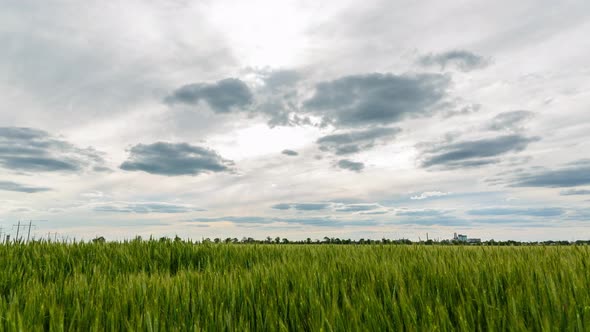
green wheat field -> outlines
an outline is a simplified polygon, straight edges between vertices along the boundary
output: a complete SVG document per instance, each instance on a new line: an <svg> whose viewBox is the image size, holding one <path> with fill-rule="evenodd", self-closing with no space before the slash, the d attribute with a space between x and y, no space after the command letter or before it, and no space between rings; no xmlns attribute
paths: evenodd
<svg viewBox="0 0 590 332"><path fill-rule="evenodd" d="M183 242L132 241L121 243L60 243L38 242L0 245L0 331L201 331L464 331L590 331L590 246L541 246L519 247L391 245L196 244Z"/></svg>

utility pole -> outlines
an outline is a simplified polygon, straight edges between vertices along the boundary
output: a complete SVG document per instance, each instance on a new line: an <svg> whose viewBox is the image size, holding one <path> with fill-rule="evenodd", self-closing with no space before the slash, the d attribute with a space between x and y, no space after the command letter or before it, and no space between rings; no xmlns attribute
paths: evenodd
<svg viewBox="0 0 590 332"><path fill-rule="evenodd" d="M33 225L32 224L32 220L30 220L28 227L27 243L29 242L30 236L31 226L35 226Z"/></svg>
<svg viewBox="0 0 590 332"><path fill-rule="evenodd" d="M15 241L18 241L19 239L19 231L21 227L21 223L20 220L19 220L17 225L12 225L17 227L17 231L15 239Z"/></svg>

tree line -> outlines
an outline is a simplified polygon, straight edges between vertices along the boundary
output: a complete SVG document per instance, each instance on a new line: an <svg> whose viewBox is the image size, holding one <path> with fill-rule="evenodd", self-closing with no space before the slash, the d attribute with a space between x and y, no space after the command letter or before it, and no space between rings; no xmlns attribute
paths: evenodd
<svg viewBox="0 0 590 332"><path fill-rule="evenodd" d="M475 243L470 243L454 240L443 240L439 241L430 239L425 241L412 241L408 239L389 239L385 238L379 239L366 239L362 238L357 240L349 239L341 239L337 237L325 237L321 239L290 240L287 238L275 237L273 238L269 236L262 240L249 237L243 237L239 239L235 237L219 238L204 238L198 242L191 239L182 239L178 235L173 238L167 237L163 237L157 238L151 237L147 240L143 240L139 235L131 241L149 241L172 242L187 242L195 244L222 244L249 244L272 245L280 244L309 245L314 244L357 245L374 245L378 244L389 245L446 245L450 246L455 245L486 246L520 246L543 245L590 245L590 240L564 241L556 241L552 240L544 241L517 241L513 240L499 241L492 239ZM100 243L108 241L104 237L100 236L91 240L96 243Z"/></svg>

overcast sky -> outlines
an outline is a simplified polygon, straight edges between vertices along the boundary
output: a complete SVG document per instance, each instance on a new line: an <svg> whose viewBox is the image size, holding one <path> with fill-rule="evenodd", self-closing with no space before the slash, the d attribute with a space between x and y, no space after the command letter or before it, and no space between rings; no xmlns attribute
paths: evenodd
<svg viewBox="0 0 590 332"><path fill-rule="evenodd" d="M101 235L109 239L156 236L213 237L361 238L450 238L454 232L484 239L508 240L590 239L590 4L587 0L455 1L224 1L48 1L0 0L0 228L14 237L18 220L34 220L32 232L37 238L56 231L61 236L89 239Z"/></svg>

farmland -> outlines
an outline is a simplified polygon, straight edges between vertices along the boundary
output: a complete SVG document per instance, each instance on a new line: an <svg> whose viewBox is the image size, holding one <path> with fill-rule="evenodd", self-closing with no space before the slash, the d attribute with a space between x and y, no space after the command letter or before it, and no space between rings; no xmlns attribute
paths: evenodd
<svg viewBox="0 0 590 332"><path fill-rule="evenodd" d="M55 331L124 330L166 331L171 330L270 330L324 330L328 331L375 330L491 330L590 330L590 246L541 246L519 247L463 246L377 245L195 244L179 241L132 241L123 243L61 243L39 242L0 245L0 330L51 330Z"/></svg>

